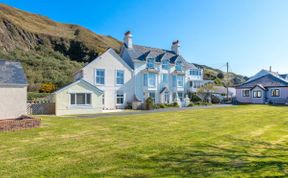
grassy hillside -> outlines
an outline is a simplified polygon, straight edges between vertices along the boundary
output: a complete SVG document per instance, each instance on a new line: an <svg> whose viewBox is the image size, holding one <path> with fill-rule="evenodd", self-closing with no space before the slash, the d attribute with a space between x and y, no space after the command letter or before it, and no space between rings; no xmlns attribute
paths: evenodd
<svg viewBox="0 0 288 178"><path fill-rule="evenodd" d="M73 73L80 69L84 64L92 60L109 48L112 48L119 52L121 44L121 42L109 36L96 34L93 32L77 25L62 24L51 20L43 16L22 11L0 3L0 58L21 61L24 66L30 84L29 91L39 91L40 85L43 83L53 83L58 88L72 81L72 77ZM217 74L220 72L206 66L201 66L205 68L205 79L209 79L216 80L216 83L223 84L222 79L217 79ZM229 79L232 84L243 81L243 77L232 74L234 76Z"/></svg>
<svg viewBox="0 0 288 178"><path fill-rule="evenodd" d="M55 84L60 87L71 81L72 74L76 71L80 69L83 64L92 60L109 48L112 48L119 52L121 43L112 37L96 34L82 27L75 25L64 24L58 23L42 16L26 12L1 4L0 5L0 58L15 60L20 60L24 65L30 84L30 90L38 90L40 83L50 82Z"/></svg>
<svg viewBox="0 0 288 178"><path fill-rule="evenodd" d="M105 117L92 118L42 117L42 127L34 129L0 134L0 173L1 177L278 177L288 177L288 142L287 138L288 132L288 112L287 107L247 105L213 109L202 109L185 111L145 114L141 115Z"/></svg>

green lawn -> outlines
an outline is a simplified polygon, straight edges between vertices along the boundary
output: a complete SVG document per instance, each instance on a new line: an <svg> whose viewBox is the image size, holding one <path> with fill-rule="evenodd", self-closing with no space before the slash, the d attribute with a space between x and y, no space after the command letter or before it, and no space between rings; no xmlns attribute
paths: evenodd
<svg viewBox="0 0 288 178"><path fill-rule="evenodd" d="M0 133L0 177L114 177L209 177L282 176L288 176L288 107L258 106L247 105L222 108L160 113L153 113L144 115L83 119L60 118L54 117L44 117L42 127L34 129L14 132Z"/></svg>

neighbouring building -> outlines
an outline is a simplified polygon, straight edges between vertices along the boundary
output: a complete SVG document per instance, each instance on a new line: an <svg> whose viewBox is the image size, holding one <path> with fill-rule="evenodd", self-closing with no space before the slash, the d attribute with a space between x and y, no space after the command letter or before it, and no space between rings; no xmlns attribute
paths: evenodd
<svg viewBox="0 0 288 178"><path fill-rule="evenodd" d="M287 74L281 75L277 73L270 70L262 70L259 72L244 83L240 85L236 88L236 96L237 102L242 103L274 104L288 104L288 76Z"/></svg>
<svg viewBox="0 0 288 178"><path fill-rule="evenodd" d="M103 91L98 88L85 80L80 79L76 81L59 90L55 91L52 96L53 96L53 100L55 103L55 114L58 116L64 115L87 114L91 114L98 113L102 111L102 99Z"/></svg>
<svg viewBox="0 0 288 178"><path fill-rule="evenodd" d="M0 60L0 115L0 119L14 119L26 114L27 98L27 88L28 84L22 65L18 62L13 62L4 60Z"/></svg>

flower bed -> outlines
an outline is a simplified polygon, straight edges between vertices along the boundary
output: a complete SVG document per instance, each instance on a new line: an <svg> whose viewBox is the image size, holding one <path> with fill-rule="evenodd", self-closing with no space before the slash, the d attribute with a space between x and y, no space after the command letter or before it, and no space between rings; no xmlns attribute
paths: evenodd
<svg viewBox="0 0 288 178"><path fill-rule="evenodd" d="M33 128L40 127L41 123L41 121L40 119L27 116L21 116L20 118L14 119L0 120L0 132L7 131L22 130L20 129Z"/></svg>

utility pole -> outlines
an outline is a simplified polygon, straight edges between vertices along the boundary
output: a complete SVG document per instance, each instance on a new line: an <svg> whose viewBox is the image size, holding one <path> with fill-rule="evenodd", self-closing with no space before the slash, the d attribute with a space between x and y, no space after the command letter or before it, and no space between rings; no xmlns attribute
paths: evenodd
<svg viewBox="0 0 288 178"><path fill-rule="evenodd" d="M227 97L226 95L227 99L227 103L229 99L229 91L228 87L229 79L229 64L227 61L226 65L227 69L227 77L226 81L227 79L226 84L226 89L227 95L226 93Z"/></svg>

